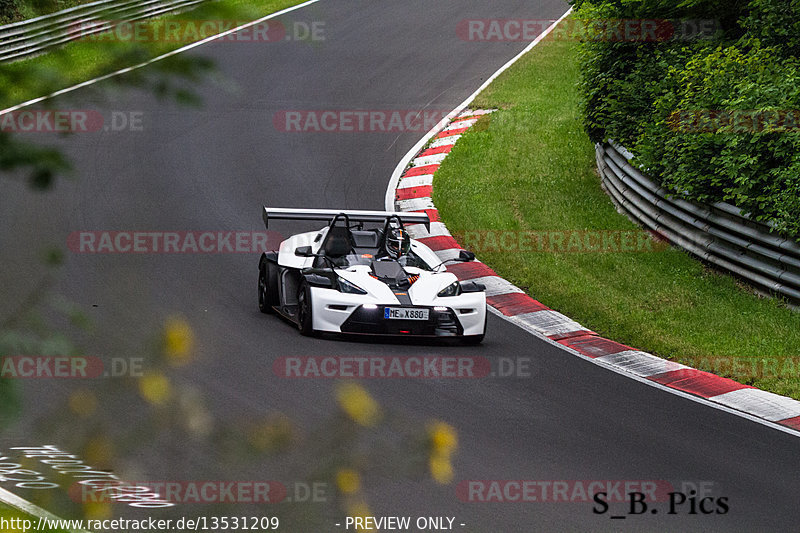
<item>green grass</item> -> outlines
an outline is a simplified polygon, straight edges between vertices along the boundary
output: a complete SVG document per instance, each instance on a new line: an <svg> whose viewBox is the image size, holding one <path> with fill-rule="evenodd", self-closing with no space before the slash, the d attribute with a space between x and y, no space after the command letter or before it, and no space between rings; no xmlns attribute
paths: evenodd
<svg viewBox="0 0 800 533"><path fill-rule="evenodd" d="M0 526L3 525L9 526L0 530L10 533L24 533L26 525L31 527L26 531L32 531L37 526L39 518L30 514L18 510L0 502ZM45 533L68 533L63 529L49 528L51 529L41 530ZM25 521L24 525L22 521Z"/></svg>
<svg viewBox="0 0 800 533"><path fill-rule="evenodd" d="M41 56L2 65L0 69L0 109L51 93L58 90L141 62L189 44L188 40L174 41L159 40L152 42L133 42L109 39L101 40L100 36L88 36ZM269 14L300 3L305 0L268 0L256 2L252 0L220 0L202 4L193 10L148 20L149 24L163 24L168 21L241 21L240 23L257 19ZM190 67L176 59L157 67L180 74Z"/></svg>
<svg viewBox="0 0 800 533"><path fill-rule="evenodd" d="M781 358L800 356L800 313L789 310L779 301L760 297L730 277L713 271L679 250L655 246L651 252L563 253L548 251L508 253L478 245L477 257L540 301L606 337L679 362L800 399L800 359L786 361ZM473 104L474 108L499 108L482 128L475 127L462 137L434 176L434 200L449 229L456 234L489 230L555 231L580 230L637 230L637 226L616 212L610 200L601 189L594 156L594 147L584 132L579 111L577 45L573 42L546 40L491 84Z"/></svg>

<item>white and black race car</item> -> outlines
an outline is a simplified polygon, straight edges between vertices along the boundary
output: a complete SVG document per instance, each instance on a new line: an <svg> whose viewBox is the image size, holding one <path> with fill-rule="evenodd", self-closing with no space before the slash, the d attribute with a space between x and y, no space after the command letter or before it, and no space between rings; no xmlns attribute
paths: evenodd
<svg viewBox="0 0 800 533"><path fill-rule="evenodd" d="M305 210L263 207L263 220L268 229L270 220L324 221L328 224L320 230L297 234L283 241L279 250L262 254L259 263L258 292L259 309L264 313L276 312L297 325L303 335L314 335L321 332L426 337L455 337L472 344L481 343L485 334L487 313L485 287L476 282L460 282L427 246L409 237L405 224L430 224L427 214L372 211ZM454 261L474 261L474 254L463 250Z"/></svg>

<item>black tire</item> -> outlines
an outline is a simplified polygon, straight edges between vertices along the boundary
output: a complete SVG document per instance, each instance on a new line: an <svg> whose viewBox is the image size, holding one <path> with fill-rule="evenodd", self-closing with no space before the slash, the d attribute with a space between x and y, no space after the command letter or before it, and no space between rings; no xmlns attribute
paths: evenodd
<svg viewBox="0 0 800 533"><path fill-rule="evenodd" d="M275 265L262 257L259 267L258 294L258 299L259 309L262 313L269 314L274 312L273 307L278 305L277 276L277 270Z"/></svg>
<svg viewBox="0 0 800 533"><path fill-rule="evenodd" d="M298 311L297 318L298 328L301 334L305 336L314 336L315 334L313 327L313 308L311 298L311 292L307 283L303 281L300 286L297 297L298 303Z"/></svg>
<svg viewBox="0 0 800 533"><path fill-rule="evenodd" d="M484 334L468 336L463 337L463 344L470 346L478 345L481 344L485 336L485 332Z"/></svg>

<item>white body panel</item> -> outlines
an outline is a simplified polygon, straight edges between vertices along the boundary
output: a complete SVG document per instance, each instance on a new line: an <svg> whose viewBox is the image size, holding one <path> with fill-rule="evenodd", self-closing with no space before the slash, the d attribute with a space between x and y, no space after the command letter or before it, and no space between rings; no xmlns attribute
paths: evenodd
<svg viewBox="0 0 800 533"><path fill-rule="evenodd" d="M406 273L420 276L407 291L412 306L424 306L432 309L437 307L446 308L452 311L463 329L463 336L475 336L484 334L487 309L485 292L463 292L457 296L441 297L437 294L457 280L456 276L441 266L439 257L425 245L412 239L411 248L416 255L428 264L432 271L411 267L405 267ZM340 333L342 326L356 309L366 304L378 306L404 306L389 286L370 275L371 271L369 265L355 265L350 267L334 269L338 276L364 290L368 294L354 294L341 292L336 288L311 286L312 326L315 331ZM318 252L327 232L327 227L321 230L295 235L282 242L279 250L278 263L281 267L300 270L312 267L315 258L296 256L295 251L298 247L311 246L313 254Z"/></svg>
<svg viewBox="0 0 800 533"><path fill-rule="evenodd" d="M316 253L320 247L322 240L327 232L327 228L320 231L309 232L295 235L286 240L282 241L279 250L278 265L298 269L307 268L312 266L314 258L297 256L294 251L301 246L312 246L312 252Z"/></svg>
<svg viewBox="0 0 800 533"><path fill-rule="evenodd" d="M364 295L342 293L335 289L312 287L313 327L317 331L341 332L341 326L358 306L365 304L401 306L402 304L388 286L369 275L369 266L360 265L347 269L336 270L338 275L368 292ZM437 296L439 292L457 280L455 275L447 271L433 272L407 267L409 274L420 274L419 278L407 291L413 305L432 307L445 307L452 310L463 327L465 336L483 334L484 330L486 311L486 298L484 292L462 293L458 296L442 297ZM330 307L341 305L348 305L346 311Z"/></svg>

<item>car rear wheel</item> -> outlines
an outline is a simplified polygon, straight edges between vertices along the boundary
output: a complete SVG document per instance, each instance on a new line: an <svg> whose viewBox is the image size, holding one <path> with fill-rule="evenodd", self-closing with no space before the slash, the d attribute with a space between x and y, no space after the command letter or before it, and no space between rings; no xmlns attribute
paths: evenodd
<svg viewBox="0 0 800 533"><path fill-rule="evenodd" d="M299 288L297 300L298 300L298 328L301 334L307 336L314 336L313 323L313 310L311 298L311 292L307 283L303 282Z"/></svg>
<svg viewBox="0 0 800 533"><path fill-rule="evenodd" d="M275 265L262 258L259 268L258 289L258 299L259 309L262 313L269 314L273 312L273 306L278 306L277 281L277 277Z"/></svg>

